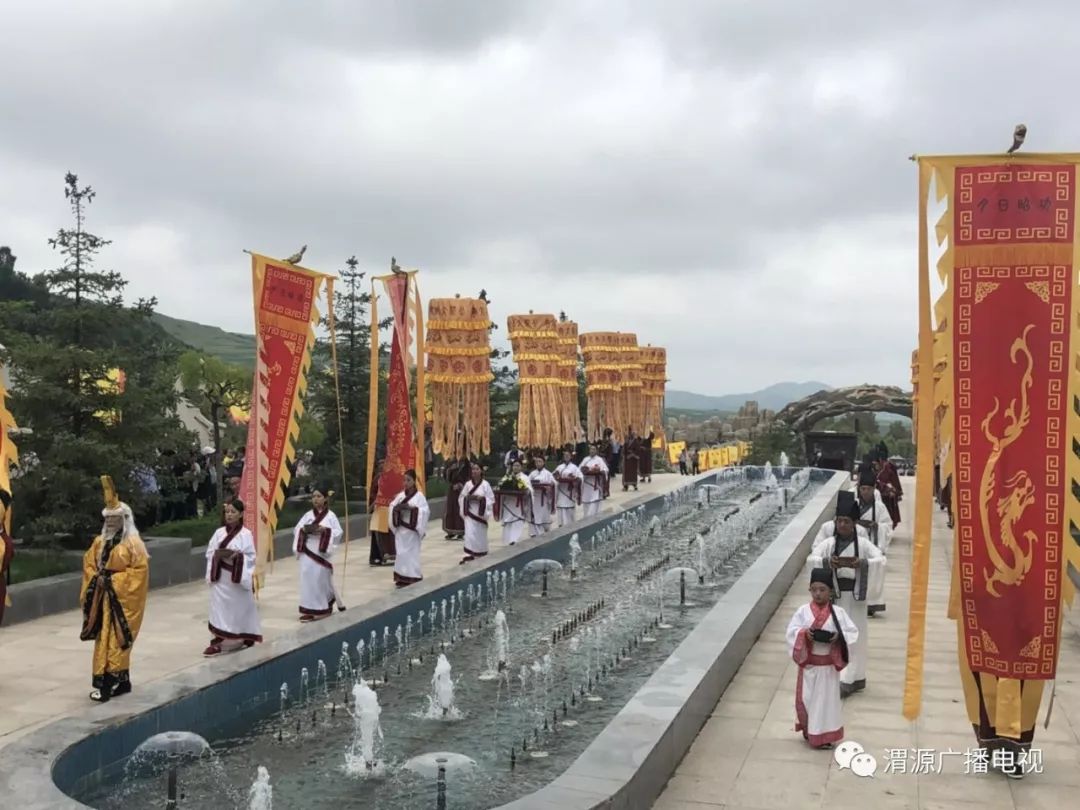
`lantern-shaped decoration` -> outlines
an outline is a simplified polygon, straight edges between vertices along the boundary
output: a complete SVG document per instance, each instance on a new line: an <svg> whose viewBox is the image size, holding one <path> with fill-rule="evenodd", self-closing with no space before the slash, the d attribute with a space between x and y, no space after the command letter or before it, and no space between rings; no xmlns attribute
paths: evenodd
<svg viewBox="0 0 1080 810"><path fill-rule="evenodd" d="M589 439L595 441L601 439L605 428L611 428L617 436L623 436L628 425L623 412L623 400L621 386L621 354L618 333L610 332L581 333L579 341L585 362L587 405L586 433Z"/></svg>
<svg viewBox="0 0 1080 810"><path fill-rule="evenodd" d="M557 322L558 345L560 358L558 369L560 388L562 425L561 430L561 443L579 443L582 438L580 414L578 404L578 325L571 321Z"/></svg>
<svg viewBox="0 0 1080 810"><path fill-rule="evenodd" d="M490 408L489 385L493 378L490 366L489 318L486 301L467 297L446 299L432 299L429 303L426 344L427 362L426 371L431 403L432 445L434 451L448 458L485 454L490 451Z"/></svg>
<svg viewBox="0 0 1080 810"><path fill-rule="evenodd" d="M666 348L648 346L641 349L643 368L642 380L643 382L644 416L642 433L647 434L651 430L664 440L663 417L666 380Z"/></svg>
<svg viewBox="0 0 1080 810"><path fill-rule="evenodd" d="M508 330L513 352L513 359L518 364L520 391L516 438L522 448L544 448L557 446L563 442L562 431L558 333L554 314L526 314L508 316Z"/></svg>
<svg viewBox="0 0 1080 810"><path fill-rule="evenodd" d="M620 386L623 403L623 414L625 421L624 428L632 428L641 435L648 435L644 429L643 368L640 349L637 344L637 335L632 333L619 333L618 337L620 372Z"/></svg>

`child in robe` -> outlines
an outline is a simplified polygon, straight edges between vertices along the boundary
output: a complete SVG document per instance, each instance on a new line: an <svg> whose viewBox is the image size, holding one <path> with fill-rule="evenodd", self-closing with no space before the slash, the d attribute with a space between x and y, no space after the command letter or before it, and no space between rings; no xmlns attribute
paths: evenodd
<svg viewBox="0 0 1080 810"><path fill-rule="evenodd" d="M796 731L801 731L808 743L815 748L829 748L844 737L840 688L840 673L848 663L848 645L858 640L858 629L845 611L831 602L833 575L829 569L816 568L811 571L810 591L811 601L797 610L788 626L786 636L791 657L799 667L795 693Z"/></svg>

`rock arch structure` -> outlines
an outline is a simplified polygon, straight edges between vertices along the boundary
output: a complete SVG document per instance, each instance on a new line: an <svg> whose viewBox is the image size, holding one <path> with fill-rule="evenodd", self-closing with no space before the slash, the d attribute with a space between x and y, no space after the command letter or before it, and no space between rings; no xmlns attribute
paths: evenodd
<svg viewBox="0 0 1080 810"><path fill-rule="evenodd" d="M908 417L912 417L912 394L894 386L862 385L821 391L789 404L776 414L775 420L800 433L811 430L820 420L855 412L885 412Z"/></svg>

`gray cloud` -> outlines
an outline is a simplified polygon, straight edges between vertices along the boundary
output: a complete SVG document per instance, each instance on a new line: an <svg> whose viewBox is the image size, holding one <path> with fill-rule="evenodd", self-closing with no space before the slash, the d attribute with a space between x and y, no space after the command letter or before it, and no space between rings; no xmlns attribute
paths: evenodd
<svg viewBox="0 0 1080 810"><path fill-rule="evenodd" d="M306 241L312 266L330 271L355 252L368 270L384 269L390 255L421 269L424 296L491 291L498 319L513 311L565 309L587 329L624 329L670 349L672 386L711 393L750 389L781 379L906 384L915 331L915 174L908 153L1004 150L1015 122L1028 122L1032 150L1068 150L1079 121L1067 98L1076 75L1070 38L1080 11L1061 1L1023 10L1005 2L908 3L896 8L859 3L573 2L311 2L153 4L113 2L5 4L0 13L5 40L0 104L7 114L0 136L0 242L12 244L25 271L54 264L44 240L66 220L61 177L70 168L99 190L90 225L115 241L104 260L131 280L131 295L157 294L164 312L240 330L251 329L244 247L285 255Z"/></svg>

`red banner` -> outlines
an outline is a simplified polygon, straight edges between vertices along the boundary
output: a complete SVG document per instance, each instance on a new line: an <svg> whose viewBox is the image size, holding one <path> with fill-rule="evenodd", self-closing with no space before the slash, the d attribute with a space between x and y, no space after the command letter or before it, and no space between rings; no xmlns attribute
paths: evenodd
<svg viewBox="0 0 1080 810"><path fill-rule="evenodd" d="M1065 515L1068 481L1066 465L1074 275L1071 257L1076 172L1071 165L993 165L955 167L955 188L952 301L956 524L962 617L967 658L972 670L1015 679L1052 679L1055 675L1062 594L1063 546L1069 528Z"/></svg>
<svg viewBox="0 0 1080 810"><path fill-rule="evenodd" d="M394 497L404 489L403 476L405 471L416 466L416 446L409 389L408 358L409 331L407 308L410 276L400 273L385 280L385 287L391 303L394 326L392 333L388 387L386 451L376 499L376 507L387 507Z"/></svg>
<svg viewBox="0 0 1080 810"><path fill-rule="evenodd" d="M295 441L299 431L299 419L302 409L300 397L310 364L310 350L314 339L313 324L319 316L315 303L324 275L296 266L253 254L252 262L257 346L257 355L244 469L240 490L245 505L244 524L252 531L258 550L258 575L272 553L272 537L291 476L288 466L295 458Z"/></svg>

